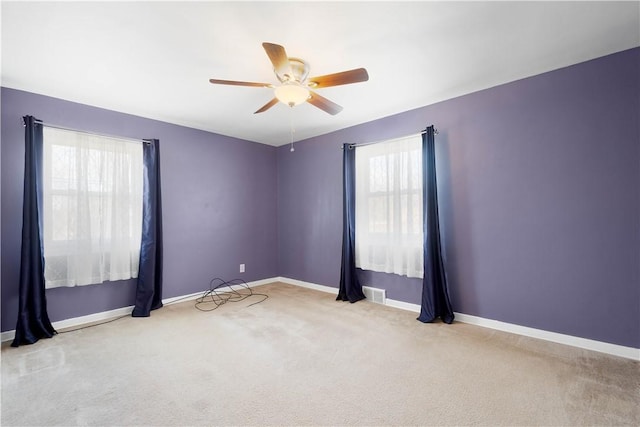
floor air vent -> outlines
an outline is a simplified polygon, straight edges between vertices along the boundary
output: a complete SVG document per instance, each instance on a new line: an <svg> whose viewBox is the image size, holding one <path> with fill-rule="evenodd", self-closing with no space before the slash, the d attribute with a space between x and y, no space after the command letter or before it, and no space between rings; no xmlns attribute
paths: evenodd
<svg viewBox="0 0 640 427"><path fill-rule="evenodd" d="M386 291L383 289L375 288L366 286L362 286L363 292L367 299L372 302L381 304L385 304L386 300Z"/></svg>

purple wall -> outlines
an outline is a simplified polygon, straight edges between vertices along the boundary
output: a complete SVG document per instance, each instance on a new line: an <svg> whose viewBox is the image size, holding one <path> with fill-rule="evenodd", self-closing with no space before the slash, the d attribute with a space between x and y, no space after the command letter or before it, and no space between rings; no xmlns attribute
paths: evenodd
<svg viewBox="0 0 640 427"><path fill-rule="evenodd" d="M433 123L439 131L436 141L441 226L452 302L456 312L632 347L640 347L640 47L594 60L335 132L298 143L293 154L285 147L278 148L278 195L279 275L337 288L339 281L342 214L341 143L362 142L415 133ZM420 304L421 281L388 274L361 272L363 284L387 289L388 298Z"/></svg>
<svg viewBox="0 0 640 427"><path fill-rule="evenodd" d="M129 115L11 89L1 88L1 192L2 210L1 227L2 331L16 329L22 216L24 145L24 132L20 117L32 115L46 122L98 132L135 138L156 138L160 139L163 201L164 257L164 298L204 291L212 278L256 280L277 276L277 208L275 196L277 189L277 150L272 147ZM128 281L82 287L47 290L48 309L52 322L131 305L134 300L134 284ZM239 263L246 263L246 273L239 273Z"/></svg>

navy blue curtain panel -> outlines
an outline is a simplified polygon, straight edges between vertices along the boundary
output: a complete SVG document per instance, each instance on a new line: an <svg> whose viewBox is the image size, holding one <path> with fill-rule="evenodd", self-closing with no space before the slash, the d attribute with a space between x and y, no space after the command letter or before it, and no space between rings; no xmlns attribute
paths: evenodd
<svg viewBox="0 0 640 427"><path fill-rule="evenodd" d="M342 253L340 284L337 300L355 302L366 298L357 277L355 262L355 158L356 150L348 144L344 144L343 149L343 230Z"/></svg>
<svg viewBox="0 0 640 427"><path fill-rule="evenodd" d="M434 127L429 125L422 137L423 187L423 222L424 240L423 247L424 267L423 286L421 306L421 310L418 320L427 323L432 322L439 317L446 323L453 323L454 315L450 302L446 274L442 257L439 224L436 174L435 155L435 146Z"/></svg>
<svg viewBox="0 0 640 427"><path fill-rule="evenodd" d="M157 139L144 141L143 146L144 176L143 193L143 216L139 271L137 282L135 305L132 313L132 317L146 317L150 316L150 311L162 307L163 238L162 233L162 219L160 173L160 160L159 143Z"/></svg>
<svg viewBox="0 0 640 427"><path fill-rule="evenodd" d="M25 158L24 181L23 218L20 275L19 284L19 301L18 316L14 340L11 345L15 347L25 344L33 344L41 338L49 338L56 334L48 316L45 289L44 266L44 258L42 240L42 219L43 199L42 195L43 181L43 132L42 125L32 116L23 117L25 128Z"/></svg>

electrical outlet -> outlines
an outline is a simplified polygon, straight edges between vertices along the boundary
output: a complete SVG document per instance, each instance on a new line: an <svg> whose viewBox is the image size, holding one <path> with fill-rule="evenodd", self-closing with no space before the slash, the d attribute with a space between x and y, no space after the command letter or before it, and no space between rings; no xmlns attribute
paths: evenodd
<svg viewBox="0 0 640 427"><path fill-rule="evenodd" d="M244 273L245 271L245 264L240 264L239 271L240 273Z"/></svg>

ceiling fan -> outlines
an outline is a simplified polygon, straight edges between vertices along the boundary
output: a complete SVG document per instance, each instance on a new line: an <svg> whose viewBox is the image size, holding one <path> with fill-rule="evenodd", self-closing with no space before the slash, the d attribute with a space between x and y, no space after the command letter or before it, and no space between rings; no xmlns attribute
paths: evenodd
<svg viewBox="0 0 640 427"><path fill-rule="evenodd" d="M312 90L328 87L367 81L369 77L367 71L362 68L321 76L308 78L310 68L307 62L298 58L288 57L283 46L267 42L261 43L274 67L274 72L280 84L260 83L214 79L208 80L213 84L219 84L240 86L263 87L274 89L274 98L255 112L254 114L261 113L269 109L280 101L291 107L307 102L328 113L334 115L342 110L341 106L321 96Z"/></svg>

